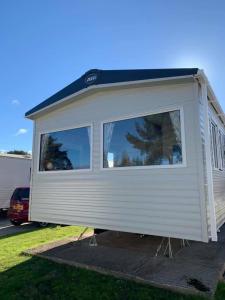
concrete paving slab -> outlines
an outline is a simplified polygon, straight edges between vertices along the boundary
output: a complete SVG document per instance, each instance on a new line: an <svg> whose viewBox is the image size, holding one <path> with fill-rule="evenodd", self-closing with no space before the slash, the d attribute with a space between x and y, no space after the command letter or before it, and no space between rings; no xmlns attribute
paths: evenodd
<svg viewBox="0 0 225 300"><path fill-rule="evenodd" d="M86 238L80 241L68 241L60 244L54 243L27 252L30 254L34 254L54 261L97 271L103 273L143 282L156 286L188 293L199 293L208 296L212 296L215 292L218 282L223 276L225 265L225 226L223 226L219 235L219 241L207 243L195 242L190 242L190 246L181 248L181 241L176 239L171 240L174 257L172 259L164 256L162 250L159 256L154 256L162 239L161 237L146 236L142 237L136 234L114 232L110 231L105 232L97 236L97 240L98 246L94 247L89 246L90 238Z"/></svg>

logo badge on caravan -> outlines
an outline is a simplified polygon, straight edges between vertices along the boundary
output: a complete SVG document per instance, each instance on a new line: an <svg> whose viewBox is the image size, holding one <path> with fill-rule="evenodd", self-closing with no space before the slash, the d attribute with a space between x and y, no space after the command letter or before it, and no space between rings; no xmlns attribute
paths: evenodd
<svg viewBox="0 0 225 300"><path fill-rule="evenodd" d="M94 83L97 79L97 74L96 73L93 73L89 74L86 76L85 81L86 84L90 84Z"/></svg>

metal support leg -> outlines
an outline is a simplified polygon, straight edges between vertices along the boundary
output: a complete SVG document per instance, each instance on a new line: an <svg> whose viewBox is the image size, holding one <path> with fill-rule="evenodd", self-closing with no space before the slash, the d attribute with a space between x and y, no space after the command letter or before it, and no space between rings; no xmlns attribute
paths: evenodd
<svg viewBox="0 0 225 300"><path fill-rule="evenodd" d="M88 227L85 227L85 228L81 234L79 236L77 240L78 241L80 241L81 240L83 236L86 232L88 229Z"/></svg>
<svg viewBox="0 0 225 300"><path fill-rule="evenodd" d="M91 238L89 244L89 246L93 247L94 246L98 246L96 238L96 234L94 234Z"/></svg>
<svg viewBox="0 0 225 300"><path fill-rule="evenodd" d="M181 248L188 247L190 247L190 244L188 240L182 239L181 242Z"/></svg>
<svg viewBox="0 0 225 300"><path fill-rule="evenodd" d="M155 256L157 257L160 251L163 246L163 245L165 238L162 238L162 240L157 249L156 252Z"/></svg>
<svg viewBox="0 0 225 300"><path fill-rule="evenodd" d="M174 257L172 245L171 238L169 237L167 238L163 237L162 240L159 245L156 251L156 252L155 256L157 257L161 251L161 254L162 252L164 256L169 256L167 257L172 258ZM180 242L181 246L179 250L179 251L176 252L176 254L180 252L184 247L191 247L189 241L184 239L183 238Z"/></svg>
<svg viewBox="0 0 225 300"><path fill-rule="evenodd" d="M166 238L164 237L159 245L156 252L155 256L157 257L159 253L162 249L162 252L164 247L164 251L163 254L164 256L168 255L169 258L173 258L173 253L172 248L171 239L169 236L167 243L164 242L166 242Z"/></svg>
<svg viewBox="0 0 225 300"><path fill-rule="evenodd" d="M168 241L168 254L169 258L173 258L173 254L172 249L171 240L169 236Z"/></svg>

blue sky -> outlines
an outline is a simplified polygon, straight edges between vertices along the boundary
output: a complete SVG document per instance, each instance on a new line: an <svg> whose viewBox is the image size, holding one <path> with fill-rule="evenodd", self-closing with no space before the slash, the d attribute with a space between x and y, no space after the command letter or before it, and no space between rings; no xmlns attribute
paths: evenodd
<svg viewBox="0 0 225 300"><path fill-rule="evenodd" d="M24 119L24 113L29 109L74 80L90 68L114 69L137 68L199 67L204 69L224 110L225 107L225 2L221 0L213 1L201 0L197 1L173 0L168 1L162 0L117 0L113 1L97 0L35 0L1 0L0 5L0 95L1 108L0 129L0 150L22 149L30 151L32 142L32 122Z"/></svg>

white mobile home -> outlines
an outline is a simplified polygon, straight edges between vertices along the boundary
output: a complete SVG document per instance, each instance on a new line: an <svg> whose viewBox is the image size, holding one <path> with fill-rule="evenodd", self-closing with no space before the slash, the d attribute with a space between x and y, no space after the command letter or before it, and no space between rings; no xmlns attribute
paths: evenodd
<svg viewBox="0 0 225 300"><path fill-rule="evenodd" d="M202 241L217 240L217 231L225 221L225 158L224 154L225 136L225 118L222 110L203 71L195 69L111 70L91 70L60 91L26 113L26 117L34 120L32 183L30 211L30 220L54 223L92 226L98 228Z"/></svg>
<svg viewBox="0 0 225 300"><path fill-rule="evenodd" d="M10 199L13 192L16 187L26 187L30 186L31 164L31 158L24 156L20 155L6 154L0 154L0 210L9 209Z"/></svg>

